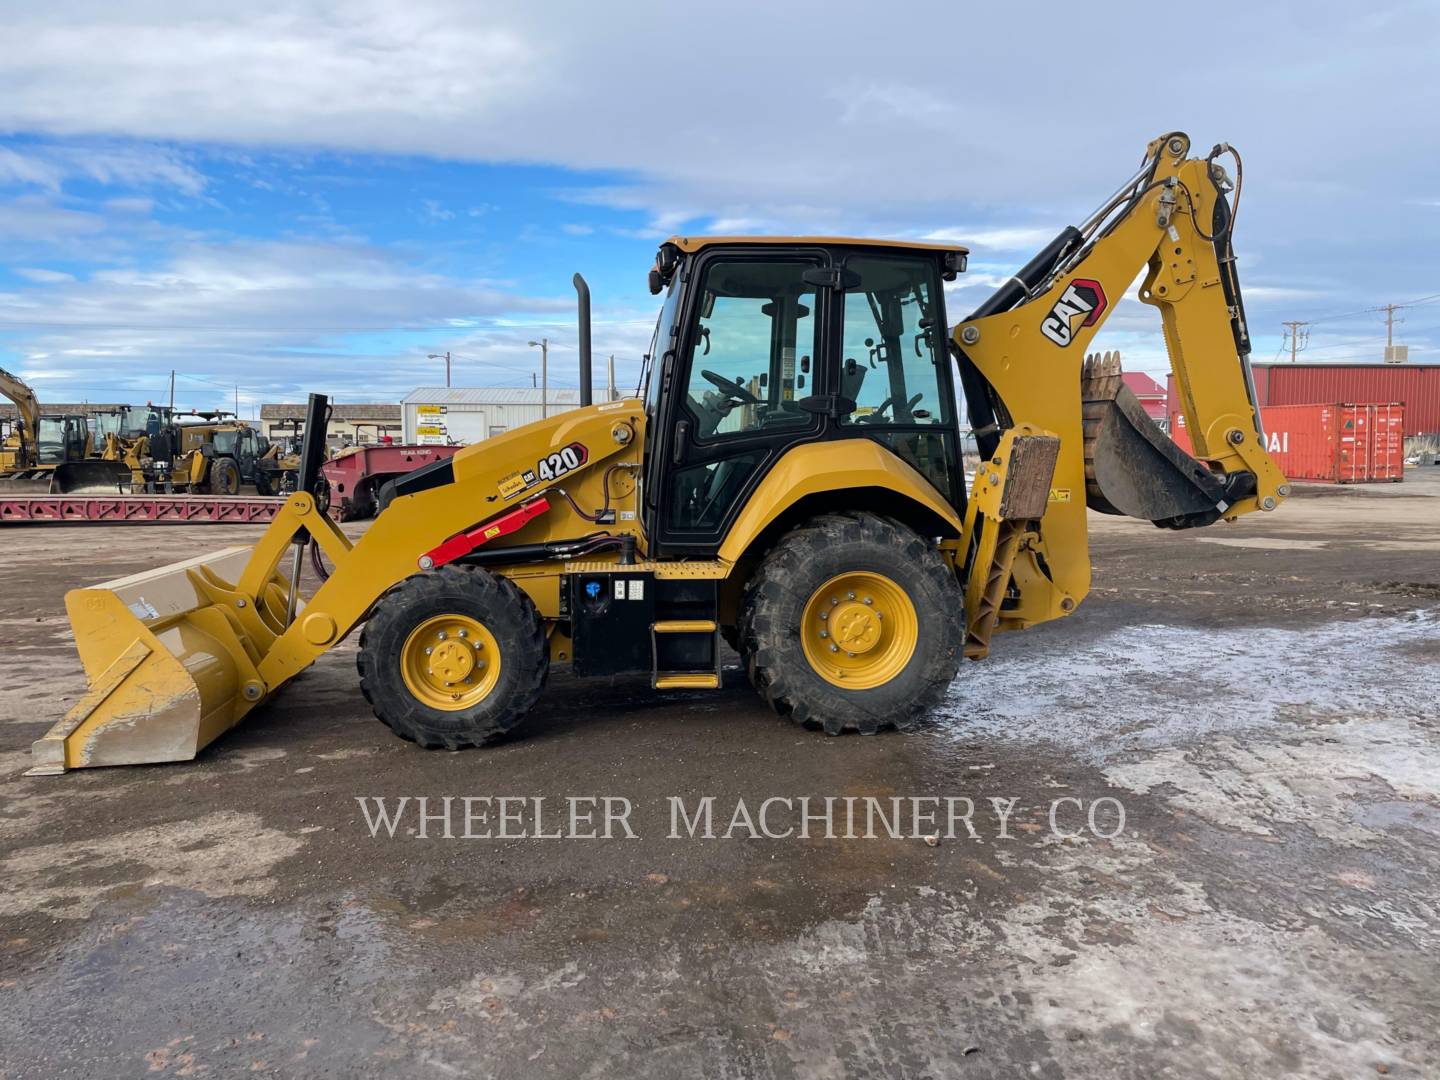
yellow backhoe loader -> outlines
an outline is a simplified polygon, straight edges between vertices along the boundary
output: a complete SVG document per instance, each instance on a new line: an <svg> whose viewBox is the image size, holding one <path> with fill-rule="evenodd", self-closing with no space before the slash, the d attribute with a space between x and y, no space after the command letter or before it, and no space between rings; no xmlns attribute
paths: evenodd
<svg viewBox="0 0 1440 1080"><path fill-rule="evenodd" d="M93 438L84 414L44 414L34 391L18 377L0 368L0 393L15 404L18 416L11 435L0 449L0 493L42 494L59 493L116 493L129 483L130 471L121 463L92 457Z"/></svg>
<svg viewBox="0 0 1440 1080"><path fill-rule="evenodd" d="M360 626L359 684L377 716L399 735L430 748L481 745L517 728L541 693L551 663L568 662L579 675L647 673L655 689L718 687L722 637L734 642L757 689L783 716L830 733L909 725L946 692L963 657L984 658L996 632L1022 629L1072 613L1090 587L1086 507L1186 529L1278 506L1288 487L1265 450L1248 369L1249 344L1231 243L1234 219L1223 145L1196 159L1183 133L1152 141L1137 172L1082 225L1067 229L949 334L943 285L965 270L967 251L955 246L828 238L674 238L661 245L649 283L664 299L639 396L591 404L588 290L580 277L581 408L499 435L387 485L378 519L354 544L318 508L313 494L324 442L325 398L312 395L296 490L258 543L69 593L66 603L91 690L34 748L35 772L189 758ZM1093 336L1142 268L1141 301L1158 309L1196 458L1183 453L1149 420L1120 381L1115 357L1085 357ZM957 374L981 456L973 483L961 474ZM307 546L324 582L304 601L297 586Z"/></svg>

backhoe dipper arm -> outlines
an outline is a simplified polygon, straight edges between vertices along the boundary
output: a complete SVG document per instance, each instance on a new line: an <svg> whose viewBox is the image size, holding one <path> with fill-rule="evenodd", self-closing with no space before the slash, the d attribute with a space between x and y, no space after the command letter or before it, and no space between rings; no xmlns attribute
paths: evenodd
<svg viewBox="0 0 1440 1080"><path fill-rule="evenodd" d="M1078 229L1067 229L970 318L955 327L953 340L983 457L996 455L1000 432L1021 423L1058 435L1061 443L1049 502L1037 534L1016 560L1014 575L1021 599L1000 617L1004 630L1070 613L1088 591L1090 574L1086 526L1087 436L1095 451L1094 425L1082 419L1082 371L1089 343L1142 268L1147 268L1139 299L1160 311L1168 353L1197 460L1192 459L1149 423L1112 441L1111 461L1127 474L1123 499L1098 496L1094 460L1089 478L1092 508L1141 516L1172 527L1194 526L1276 507L1289 488L1265 450L1249 376L1249 342L1230 243L1233 214L1225 196L1226 178L1214 159L1229 147L1218 146L1207 159L1187 158L1189 137L1174 132L1150 143L1141 170Z"/></svg>
<svg viewBox="0 0 1440 1080"><path fill-rule="evenodd" d="M32 447L36 446L38 435L40 412L40 405L34 392L24 381L0 368L0 393L11 400L16 406L20 418L24 423L25 430L22 437L22 447L27 443Z"/></svg>

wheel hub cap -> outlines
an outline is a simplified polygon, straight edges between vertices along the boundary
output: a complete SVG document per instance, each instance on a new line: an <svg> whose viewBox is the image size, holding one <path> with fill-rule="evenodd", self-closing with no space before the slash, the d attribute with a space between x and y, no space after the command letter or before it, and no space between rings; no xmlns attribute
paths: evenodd
<svg viewBox="0 0 1440 1080"><path fill-rule="evenodd" d="M476 666L473 650L457 642L447 641L435 647L431 659L431 670L436 674L442 676L445 681L458 682L470 676Z"/></svg>
<svg viewBox="0 0 1440 1080"><path fill-rule="evenodd" d="M906 668L917 646L920 628L915 606L906 591L893 579L872 571L852 571L831 578L814 591L804 607L800 637L805 656L816 673L830 683L851 690L871 689L888 683Z"/></svg>
<svg viewBox="0 0 1440 1080"><path fill-rule="evenodd" d="M493 634L478 620L467 615L447 614L425 619L412 630L401 650L400 663L402 677L410 693L424 705L443 711L458 711L472 707L491 693L498 681L501 664L498 644Z"/></svg>
<svg viewBox="0 0 1440 1080"><path fill-rule="evenodd" d="M875 617L874 610L860 603L846 602L835 609L828 622L835 628L832 632L836 644L840 649L859 654L870 651L880 640L881 620Z"/></svg>

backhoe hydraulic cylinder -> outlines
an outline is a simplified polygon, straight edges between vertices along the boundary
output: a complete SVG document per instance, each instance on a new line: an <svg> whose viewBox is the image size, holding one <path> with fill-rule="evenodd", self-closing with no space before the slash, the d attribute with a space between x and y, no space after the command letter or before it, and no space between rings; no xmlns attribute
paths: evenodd
<svg viewBox="0 0 1440 1080"><path fill-rule="evenodd" d="M1083 240L1083 234L1073 226L1068 226L1038 253L984 303L972 313L966 321L970 321L1008 310L1023 302L1027 297L1051 272L1059 262L1077 248Z"/></svg>

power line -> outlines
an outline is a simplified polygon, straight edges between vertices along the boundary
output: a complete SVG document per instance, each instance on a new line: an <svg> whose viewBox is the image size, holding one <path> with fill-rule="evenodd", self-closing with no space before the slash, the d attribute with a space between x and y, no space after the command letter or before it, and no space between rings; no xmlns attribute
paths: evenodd
<svg viewBox="0 0 1440 1080"><path fill-rule="evenodd" d="M1387 307L1393 309L1398 309L1423 306L1440 301L1440 293L1436 293L1413 300L1405 303L1360 309L1353 311L1316 317L1309 320L1310 325L1385 311Z"/></svg>

